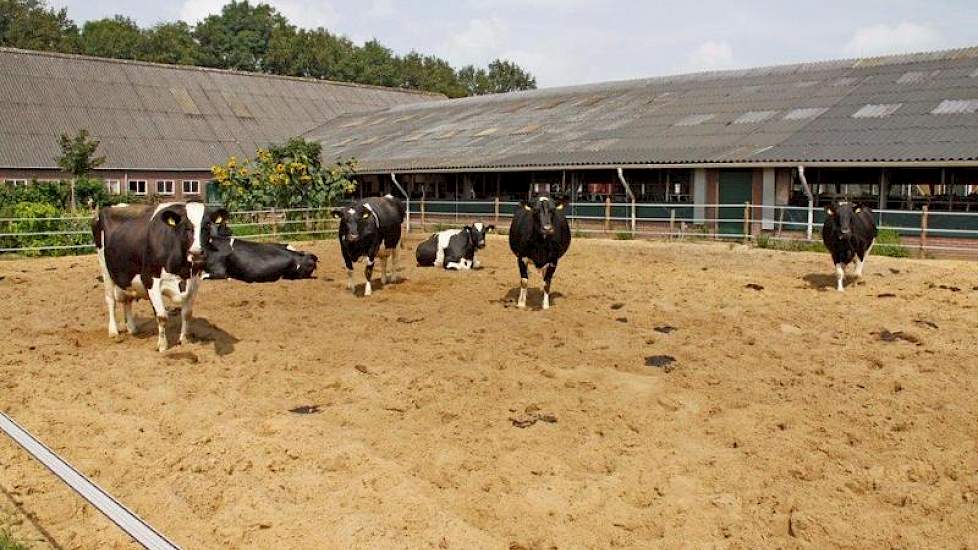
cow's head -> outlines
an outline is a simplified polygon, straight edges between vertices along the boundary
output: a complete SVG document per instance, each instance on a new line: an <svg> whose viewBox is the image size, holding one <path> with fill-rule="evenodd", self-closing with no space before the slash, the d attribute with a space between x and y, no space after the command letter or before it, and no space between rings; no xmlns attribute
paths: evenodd
<svg viewBox="0 0 978 550"><path fill-rule="evenodd" d="M188 261L195 269L203 269L208 253L214 250L212 241L215 236L230 233L226 225L229 217L227 209L208 207L198 202L189 202L185 204L176 203L159 205L153 217L153 223L161 226L164 232L175 237L181 261Z"/></svg>
<svg viewBox="0 0 978 550"><path fill-rule="evenodd" d="M852 230L856 216L862 212L863 208L862 204L850 202L846 200L836 200L824 209L828 218L826 223L835 223L839 229L837 237L841 240L850 240L852 236Z"/></svg>
<svg viewBox="0 0 978 550"><path fill-rule="evenodd" d="M526 213L532 216L534 228L542 238L547 239L553 238L556 234L558 226L558 222L562 220L564 215L563 211L566 205L566 199L542 196L528 202L521 201L519 205Z"/></svg>
<svg viewBox="0 0 978 550"><path fill-rule="evenodd" d="M295 260L295 270L285 275L284 278L289 279L301 279L312 278L317 267L318 257L314 254L306 253L296 253L293 257Z"/></svg>
<svg viewBox="0 0 978 550"><path fill-rule="evenodd" d="M367 203L360 203L349 206L333 208L331 212L332 216L339 220L339 233L340 239L352 244L362 241L379 232L379 221L375 212Z"/></svg>
<svg viewBox="0 0 978 550"><path fill-rule="evenodd" d="M495 229L495 225L486 225L480 222L478 222L464 228L468 232L471 245L477 249L484 249L486 245L486 235Z"/></svg>

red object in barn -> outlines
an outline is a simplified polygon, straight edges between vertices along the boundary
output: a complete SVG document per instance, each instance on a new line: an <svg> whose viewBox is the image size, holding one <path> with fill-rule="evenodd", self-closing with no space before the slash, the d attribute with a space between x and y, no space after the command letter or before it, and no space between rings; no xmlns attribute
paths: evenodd
<svg viewBox="0 0 978 550"><path fill-rule="evenodd" d="M588 190L589 194L596 195L608 195L612 194L613 190L612 191L613 183L588 183Z"/></svg>

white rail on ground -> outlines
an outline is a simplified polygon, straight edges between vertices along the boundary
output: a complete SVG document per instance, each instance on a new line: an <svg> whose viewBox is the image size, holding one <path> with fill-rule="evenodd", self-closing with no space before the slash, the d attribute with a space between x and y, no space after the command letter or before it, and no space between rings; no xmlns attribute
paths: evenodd
<svg viewBox="0 0 978 550"><path fill-rule="evenodd" d="M91 481L5 414L0 411L0 429L4 432L26 451L142 546L151 550L179 550L178 546L161 534L105 491Z"/></svg>

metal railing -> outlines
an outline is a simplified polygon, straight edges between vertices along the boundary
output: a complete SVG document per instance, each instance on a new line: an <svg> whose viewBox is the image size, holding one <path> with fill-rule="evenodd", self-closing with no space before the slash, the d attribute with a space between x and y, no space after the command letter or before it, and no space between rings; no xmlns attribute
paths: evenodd
<svg viewBox="0 0 978 550"><path fill-rule="evenodd" d="M607 201L603 203L569 203L564 211L576 235L618 238L710 239L752 241L760 244L793 241L818 243L825 210L794 206L770 206L749 204L615 203ZM978 212L933 211L873 210L877 224L889 240L885 245L922 253L945 252L978 259ZM0 253L27 255L53 255L89 252L93 250L89 216L68 216L51 218L0 218ZM270 209L232 212L230 228L236 236L258 240L317 240L335 237L337 225L326 208ZM440 201L414 200L408 213L413 231L426 231L451 227L477 220L495 223L500 231L505 231L505 223L519 206L519 202L498 200ZM812 242L805 238L812 233Z"/></svg>

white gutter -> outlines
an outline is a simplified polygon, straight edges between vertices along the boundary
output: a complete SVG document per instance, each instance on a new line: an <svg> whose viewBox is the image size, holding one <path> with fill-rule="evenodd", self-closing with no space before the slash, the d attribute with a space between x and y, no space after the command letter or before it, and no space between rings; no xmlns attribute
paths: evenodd
<svg viewBox="0 0 978 550"><path fill-rule="evenodd" d="M622 167L617 167L617 174L620 181L624 187L628 196L631 201L631 217L630 222L631 230L634 234L636 230L636 198L629 184L625 178Z"/></svg>
<svg viewBox="0 0 978 550"><path fill-rule="evenodd" d="M808 209L807 218L806 237L809 242L812 238L813 230L814 198L814 197L805 175L804 166L799 165L797 168L798 174L804 190L808 198Z"/></svg>
<svg viewBox="0 0 978 550"><path fill-rule="evenodd" d="M411 227L410 216L410 197L399 183L396 177L396 174L392 172L390 175L393 184L404 196L406 200L405 207L406 205L406 232L410 232Z"/></svg>
<svg viewBox="0 0 978 550"><path fill-rule="evenodd" d="M147 523L61 458L5 414L0 413L0 431L4 432L26 451L131 537L143 547L152 550L179 550L178 546L154 529Z"/></svg>

